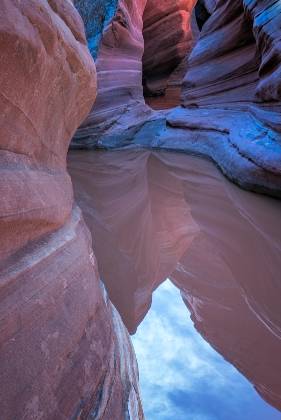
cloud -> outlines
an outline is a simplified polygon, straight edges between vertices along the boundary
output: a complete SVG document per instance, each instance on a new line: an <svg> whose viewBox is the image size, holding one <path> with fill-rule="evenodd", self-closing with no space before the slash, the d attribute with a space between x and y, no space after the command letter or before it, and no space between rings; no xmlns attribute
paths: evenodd
<svg viewBox="0 0 281 420"><path fill-rule="evenodd" d="M142 396L147 420L226 420L265 420L276 420L281 418L279 413L264 402L240 373L220 356L196 331L190 318L189 313L181 298L178 290L170 281L166 281L158 288L153 297L153 304L151 309L137 331L136 335L132 337L139 365Z"/></svg>

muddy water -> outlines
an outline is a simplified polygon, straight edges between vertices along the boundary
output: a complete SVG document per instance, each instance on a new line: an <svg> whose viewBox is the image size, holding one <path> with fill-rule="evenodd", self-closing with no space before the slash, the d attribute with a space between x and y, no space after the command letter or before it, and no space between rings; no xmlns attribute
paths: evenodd
<svg viewBox="0 0 281 420"><path fill-rule="evenodd" d="M182 399L174 395L176 385L172 381L169 400L182 409L182 417L160 416L150 412L148 418L167 419L222 419L231 418L231 404L235 400L243 412L238 419L280 419L280 413L271 407L281 407L281 202L271 198L244 191L225 179L212 163L203 159L180 154L148 151L96 152L80 152L69 153L69 168L73 181L76 198L92 233L94 250L97 257L101 276L129 331L134 333L146 335L145 326L154 309L149 312L153 290L156 297L167 279L182 292L177 304L188 326L190 312L192 324L205 340L222 358L221 377L231 365L240 371L258 392L252 392L252 386L242 387L235 397L229 393L230 382L219 388L220 398L211 398L208 393L200 392L200 400L205 407L210 407L209 415L197 413L195 417L188 417L194 400L188 397L188 386ZM172 297L162 304L155 319L171 312L173 301ZM253 406L258 407L260 417L241 403L248 391ZM182 328L182 336L187 358L192 345L191 341L185 341L187 333L184 322ZM201 363L209 363L199 345L196 353ZM203 376L201 389L211 387L212 374L208 376L210 383ZM181 363L174 355L175 377ZM184 370L186 377L191 376L186 363ZM149 328L155 324L155 336L158 323L154 321ZM263 402L259 395L270 404ZM163 356L166 349L163 343Z"/></svg>

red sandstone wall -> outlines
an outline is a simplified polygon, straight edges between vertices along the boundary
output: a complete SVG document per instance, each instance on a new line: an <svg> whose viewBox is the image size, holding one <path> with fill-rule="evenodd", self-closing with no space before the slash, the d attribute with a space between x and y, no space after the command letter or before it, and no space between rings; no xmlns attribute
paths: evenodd
<svg viewBox="0 0 281 420"><path fill-rule="evenodd" d="M148 0L143 16L144 28L143 34L144 38L143 74L145 93L155 95L164 93L166 86L168 77L186 56L191 49L192 45L191 16L195 0Z"/></svg>
<svg viewBox="0 0 281 420"><path fill-rule="evenodd" d="M204 26L201 36L190 57L188 70L183 85L182 99L185 106L195 103L199 105L230 104L242 107L246 103L259 101L280 101L281 97L280 88L280 51L281 47L280 38L280 24L281 18L277 3L273 1L269 2L253 2L237 0L233 1L218 1L215 9Z"/></svg>
<svg viewBox="0 0 281 420"><path fill-rule="evenodd" d="M129 109L139 104L141 110L144 106L142 82L142 57L144 48L142 31L143 27L142 14L147 0L120 0L118 6L116 14L104 32L100 46L97 61L98 93L96 102L89 115L77 132L75 138L75 143L84 145L94 132L103 132L113 124L118 123L118 119Z"/></svg>
<svg viewBox="0 0 281 420"><path fill-rule="evenodd" d="M82 21L69 0L29 0L22 2L14 0L2 0L0 19L0 108L0 191L1 195L0 214L0 317L1 321L0 354L1 375L0 394L1 418L22 420L86 418L90 414L104 419L123 418L128 409L137 418L143 418L137 388L137 368L128 335L119 317L102 290L91 245L91 239L79 209L74 205L71 180L66 171L66 156L71 136L90 110L96 95L96 76L94 63L88 51Z"/></svg>

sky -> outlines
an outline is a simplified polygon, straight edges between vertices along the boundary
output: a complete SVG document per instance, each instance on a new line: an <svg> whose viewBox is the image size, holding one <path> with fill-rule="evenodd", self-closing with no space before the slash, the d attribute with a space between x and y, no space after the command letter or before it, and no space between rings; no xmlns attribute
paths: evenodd
<svg viewBox="0 0 281 420"><path fill-rule="evenodd" d="M132 338L139 366L141 391L146 420L281 420L281 413L266 403L256 392L251 384L230 364L223 359L200 335L194 327L187 308L182 301L179 290L167 279L154 293L152 307L136 333Z"/></svg>

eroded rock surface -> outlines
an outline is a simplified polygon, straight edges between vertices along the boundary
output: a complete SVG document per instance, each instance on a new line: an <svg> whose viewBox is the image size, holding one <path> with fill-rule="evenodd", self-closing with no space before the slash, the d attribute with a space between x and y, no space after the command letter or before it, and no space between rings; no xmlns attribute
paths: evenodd
<svg viewBox="0 0 281 420"><path fill-rule="evenodd" d="M86 147L97 142L99 138L113 126L123 131L129 123L121 121L125 114L130 113L130 123L133 124L147 119L152 111L144 104L142 81L142 57L144 49L144 44L142 31L143 27L143 12L147 0L138 0L133 2L129 0L118 0L115 13L102 32L96 64L97 69L98 87L97 99L88 117L77 132L72 144L77 147ZM87 1L87 5L92 16L98 13L95 3ZM84 3L77 1L76 6L83 15ZM91 43L91 30L87 35Z"/></svg>
<svg viewBox="0 0 281 420"><path fill-rule="evenodd" d="M66 170L66 155L71 137L92 106L96 95L96 80L95 67L87 47L82 20L70 1L49 0L45 1L31 0L20 2L13 0L3 0L1 4L0 25L0 47L1 51L0 70L0 189L1 193L0 216L0 317L1 321L0 352L1 377L0 392L1 419L44 419L129 418L143 418L138 394L137 369L129 338L120 318L102 290L96 263L91 246L91 238L78 208L74 205L71 180Z"/></svg>
<svg viewBox="0 0 281 420"><path fill-rule="evenodd" d="M186 56L191 49L192 45L191 16L195 0L166 0L162 1L156 0L148 0L143 16L144 27L143 31L144 39L143 74L143 79L145 94L150 95L159 95L164 94L167 86L168 79L171 74Z"/></svg>
<svg viewBox="0 0 281 420"><path fill-rule="evenodd" d="M144 151L98 152L75 151L70 153L69 166L77 199L82 208L94 239L94 248L99 260L99 267L112 299L132 333L150 308L152 291L169 277L182 292L184 300L190 309L195 326L208 342L250 380L264 399L281 411L281 388L280 374L281 329L280 302L281 296L280 277L281 228L279 223L281 207L278 200L242 190L227 180L211 162L182 154Z"/></svg>
<svg viewBox="0 0 281 420"><path fill-rule="evenodd" d="M276 2L250 2L237 0L233 2L218 2L203 27L201 35L189 58L187 73L183 83L182 100L188 111L174 111L168 118L168 122L175 128L181 129L185 127L184 133L178 133L191 142L191 150L199 149L213 158L228 176L243 186L265 191L273 189L280 195L281 177L280 166L281 148L281 133L279 121L281 111L280 78L276 77L281 67L281 63L279 51L281 47L280 41L281 13ZM207 131L208 139L204 136Z"/></svg>

